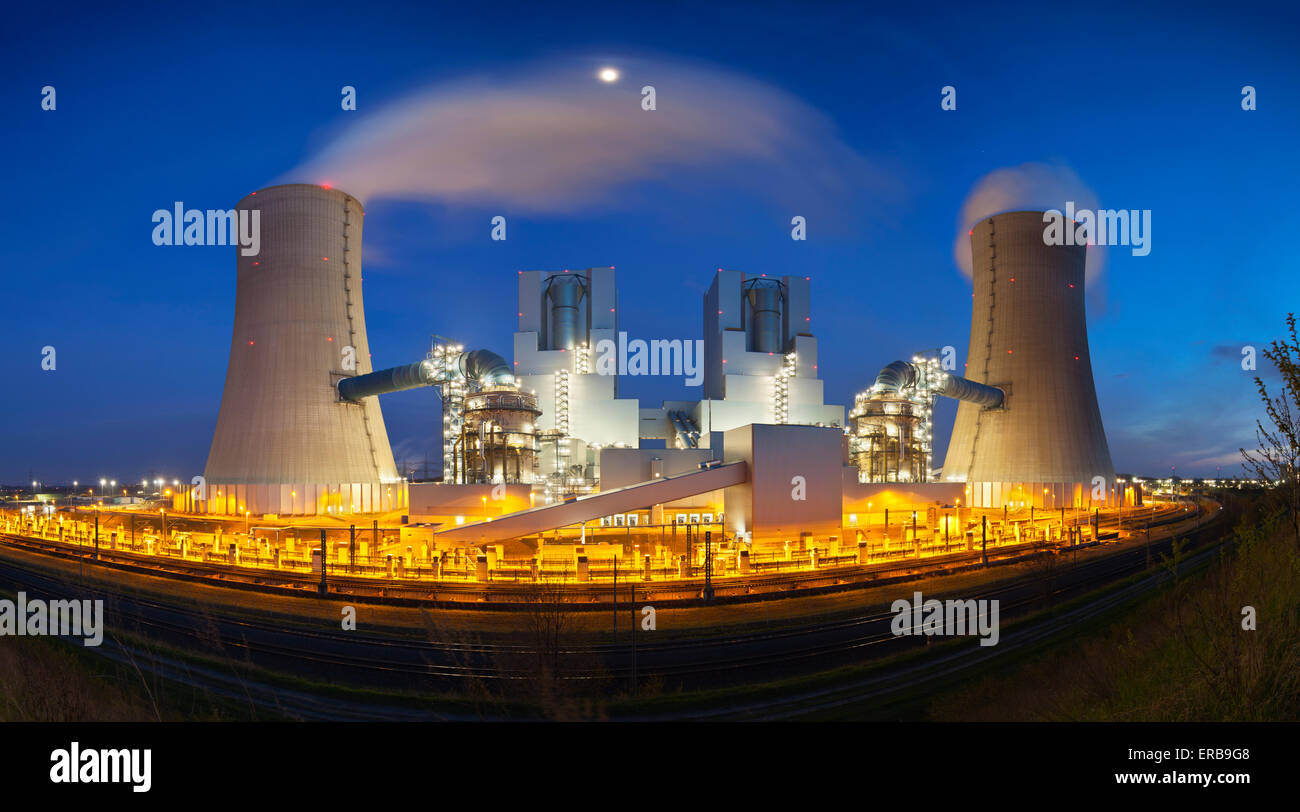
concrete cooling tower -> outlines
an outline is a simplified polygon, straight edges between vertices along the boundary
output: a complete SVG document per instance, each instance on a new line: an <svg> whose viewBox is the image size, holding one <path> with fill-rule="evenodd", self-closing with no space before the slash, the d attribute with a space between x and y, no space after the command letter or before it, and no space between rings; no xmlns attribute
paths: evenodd
<svg viewBox="0 0 1300 812"><path fill-rule="evenodd" d="M295 184L270 187L246 196L236 208L260 213L260 253L249 257L237 252L234 330L223 397L204 476L206 504L193 507L214 514L310 514L372 512L401 508L405 502L378 401L349 402L340 398L335 387L340 378L372 372L361 292L362 205L347 193L311 185Z"/></svg>
<svg viewBox="0 0 1300 812"><path fill-rule="evenodd" d="M1104 478L1104 502L1113 497L1114 473L1097 402L1090 359L1085 314L1085 246L1057 246L1045 244L1043 212L1016 212L992 216L975 225L971 234L974 300L966 378L1003 389L1006 398L999 409L962 401L941 475L944 480L970 483L968 505L996 507L1019 504L1052 507L1094 504L1095 476Z"/></svg>

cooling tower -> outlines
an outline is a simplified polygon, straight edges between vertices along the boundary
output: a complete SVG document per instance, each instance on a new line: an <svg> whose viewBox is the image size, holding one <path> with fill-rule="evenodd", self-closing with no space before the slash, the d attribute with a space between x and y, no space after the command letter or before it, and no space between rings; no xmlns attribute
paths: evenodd
<svg viewBox="0 0 1300 812"><path fill-rule="evenodd" d="M974 299L966 378L1001 388L1006 394L1002 408L989 408L977 402L961 402L943 469L943 480L970 482L970 505L995 507L1020 504L1052 507L1094 503L1095 476L1104 478L1102 502L1114 488L1114 473L1097 402L1090 359L1085 316L1085 246L1046 245L1042 212L1014 212L990 217L974 225L971 235Z"/></svg>
<svg viewBox="0 0 1300 812"><path fill-rule="evenodd" d="M300 514L369 512L399 508L405 501L377 398L355 403L340 399L335 387L340 378L372 372L361 293L362 205L341 191L296 183L272 187L246 196L236 208L260 213L260 253L249 257L237 251L234 329L223 398L205 472L206 512L233 514L251 513Z"/></svg>

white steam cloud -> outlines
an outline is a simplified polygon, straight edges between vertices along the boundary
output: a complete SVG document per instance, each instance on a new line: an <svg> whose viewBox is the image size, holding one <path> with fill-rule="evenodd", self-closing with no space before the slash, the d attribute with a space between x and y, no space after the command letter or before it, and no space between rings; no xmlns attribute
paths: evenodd
<svg viewBox="0 0 1300 812"><path fill-rule="evenodd" d="M963 274L969 278L973 274L969 232L976 222L992 215L1013 211L1057 209L1063 211L1067 201L1074 201L1076 209L1099 209L1097 196L1071 168L1062 165L1035 163L1026 163L1019 166L999 169L987 174L974 185L961 208L953 248L954 259ZM1105 246L1089 246L1085 280L1088 287L1100 279L1105 263Z"/></svg>
<svg viewBox="0 0 1300 812"><path fill-rule="evenodd" d="M461 81L430 87L368 114L360 100L357 123L346 129L318 155L283 178L281 182L329 183L367 201L376 198L475 205L499 205L539 213L566 213L618 201L628 185L649 181L672 186L719 182L744 187L772 197L786 207L820 205L827 211L841 211L882 181L872 167L843 141L827 117L779 89L714 69L624 60L617 64L622 79L612 84L599 81L595 70L539 65L522 75ZM643 86L654 86L656 110L643 110Z"/></svg>

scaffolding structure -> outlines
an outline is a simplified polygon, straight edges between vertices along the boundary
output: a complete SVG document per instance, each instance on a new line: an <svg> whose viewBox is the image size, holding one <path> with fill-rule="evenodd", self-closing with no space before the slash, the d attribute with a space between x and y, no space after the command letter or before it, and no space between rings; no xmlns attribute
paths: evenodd
<svg viewBox="0 0 1300 812"><path fill-rule="evenodd" d="M774 390L773 394L774 422L778 424L787 424L789 420L789 381L797 374L797 353L789 352L784 355L781 369L774 377Z"/></svg>
<svg viewBox="0 0 1300 812"><path fill-rule="evenodd" d="M536 396L508 386L497 387L470 394L464 400L461 432L455 443L453 463L454 481L467 484L506 483L532 484L536 479L538 459L534 420L541 414Z"/></svg>
<svg viewBox="0 0 1300 812"><path fill-rule="evenodd" d="M932 417L935 399L942 388L946 376L937 355L918 355L911 358L917 372L914 382L898 391L883 391L875 386L858 394L849 417L851 462L858 467L860 482L934 482Z"/></svg>
<svg viewBox="0 0 1300 812"><path fill-rule="evenodd" d="M434 369L434 382L439 391L442 408L442 419L441 432L443 439L443 482L458 482L457 475L456 445L463 428L464 401L467 388L464 376L459 369L457 362L463 346L452 343L443 337L435 335L432 339L431 348L426 357Z"/></svg>
<svg viewBox="0 0 1300 812"><path fill-rule="evenodd" d="M456 484L513 483L530 484L538 480L538 451L535 420L541 414L535 393L521 391L515 383L469 379L463 367L464 346L435 334L425 362L432 370L432 383L438 388L442 404L443 482Z"/></svg>
<svg viewBox="0 0 1300 812"><path fill-rule="evenodd" d="M598 473L595 466L586 462L588 447L581 439L573 436L571 429L571 405L570 390L574 383L574 376L591 374L591 351L588 344L580 343L571 354L573 369L560 369L554 375L554 427L536 435L540 446L553 448L553 466L550 470L540 473L536 479L542 483L542 497L546 504L593 492L597 489ZM591 449L598 451L599 445L591 445Z"/></svg>

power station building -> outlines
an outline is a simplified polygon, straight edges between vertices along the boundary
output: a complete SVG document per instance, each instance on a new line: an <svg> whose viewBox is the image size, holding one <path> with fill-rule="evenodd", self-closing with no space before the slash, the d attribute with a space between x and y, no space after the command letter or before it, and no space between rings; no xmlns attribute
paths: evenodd
<svg viewBox="0 0 1300 812"><path fill-rule="evenodd" d="M513 359L435 335L425 359L375 372L370 365L361 295L361 205L339 190L292 184L253 192L238 207L262 210L262 253L237 259L235 323L226 386L203 485L177 496L177 510L222 514L342 515L396 512L429 524L447 544L490 544L574 527L711 526L752 544L816 536L851 538L862 515L891 506L1073 506L1113 501L1114 477L1092 382L1083 300L1085 248L1044 245L1041 213L1021 212L992 216L972 229L975 295L969 358L963 378L926 353L887 365L849 411L825 402L811 317L811 280L798 274L771 277L718 268L703 301L703 340L639 342L666 372L697 365L701 397L649 407L619 395L620 368L610 370L606 355L638 342L619 330L615 268L518 271ZM407 483L397 473L378 402L380 395L425 386L438 388L442 404L442 481ZM941 471L933 467L933 402L939 395L960 400L954 435Z"/></svg>

